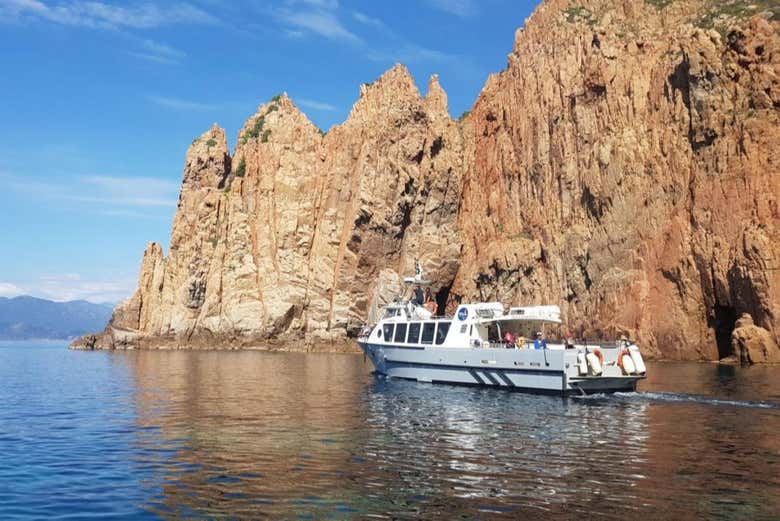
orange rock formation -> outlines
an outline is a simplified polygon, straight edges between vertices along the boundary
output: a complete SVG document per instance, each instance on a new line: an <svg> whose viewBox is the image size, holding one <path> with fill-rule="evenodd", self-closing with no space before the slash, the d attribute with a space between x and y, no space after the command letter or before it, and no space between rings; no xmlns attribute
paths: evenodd
<svg viewBox="0 0 780 521"><path fill-rule="evenodd" d="M450 119L446 96L434 75L423 99L405 67L396 65L373 84L365 85L346 122L323 135L286 95L270 101L246 122L232 155L223 130L215 126L190 146L168 257L156 243L146 250L136 295L118 307L107 331L76 342L85 347L248 347L280 340L286 348L336 349L395 292L417 258L421 258L442 306L477 299L519 304L559 303L572 331L584 337L630 334L655 358L716 360L741 353L752 362L777 360L780 340L780 22L780 8L768 1L658 0L547 0L517 33L507 69L489 78L471 113L460 122ZM732 330L742 312L751 314L750 338Z"/></svg>

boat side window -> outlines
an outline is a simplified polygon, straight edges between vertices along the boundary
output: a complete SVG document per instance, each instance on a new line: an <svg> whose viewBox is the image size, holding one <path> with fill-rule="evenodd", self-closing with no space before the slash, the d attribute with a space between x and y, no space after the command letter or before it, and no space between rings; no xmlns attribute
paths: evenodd
<svg viewBox="0 0 780 521"><path fill-rule="evenodd" d="M405 341L407 330L407 324L403 323L398 323L396 326L394 338L394 342L401 343Z"/></svg>
<svg viewBox="0 0 780 521"><path fill-rule="evenodd" d="M422 336L421 343L426 344L432 344L434 339L434 335L436 324L432 322L428 322L423 324Z"/></svg>
<svg viewBox="0 0 780 521"><path fill-rule="evenodd" d="M384 339L388 342L392 341L394 324L384 324L383 327Z"/></svg>
<svg viewBox="0 0 780 521"><path fill-rule="evenodd" d="M418 321L418 323L410 323L409 326L408 336L407 343L415 344L419 342L419 338L420 334L421 325Z"/></svg>
<svg viewBox="0 0 780 521"><path fill-rule="evenodd" d="M449 330L450 326L450 322L438 322L437 326L436 335L436 344L439 345L443 344L445 340Z"/></svg>
<svg viewBox="0 0 780 521"><path fill-rule="evenodd" d="M500 341L498 326L496 323L489 323L487 326L487 333L488 341L494 343Z"/></svg>

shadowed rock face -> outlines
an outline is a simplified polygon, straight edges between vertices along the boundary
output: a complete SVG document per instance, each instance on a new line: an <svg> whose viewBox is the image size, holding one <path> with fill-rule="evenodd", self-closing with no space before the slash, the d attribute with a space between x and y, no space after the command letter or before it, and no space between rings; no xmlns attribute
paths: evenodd
<svg viewBox="0 0 780 521"><path fill-rule="evenodd" d="M566 0L543 3L518 36L506 71L490 78L464 127L464 142L469 143L459 224L464 248L461 268L452 291L455 297L481 297L533 303L562 301L570 326L579 333L596 336L626 332L658 356L675 359L716 359L731 354L730 332L739 313L748 312L777 338L780 327L780 266L777 259L780 150L780 53L777 22L722 16L718 23L738 25L718 31L701 29L723 2L581 2L576 10Z"/></svg>
<svg viewBox="0 0 780 521"><path fill-rule="evenodd" d="M590 337L628 333L656 357L679 359L717 359L733 355L732 332L738 315L748 312L776 350L780 328L780 266L778 262L780 170L780 40L777 8L768 2L660 1L627 2L550 0L541 5L518 33L507 69L489 78L470 115L457 123L449 117L446 95L434 76L423 99L404 66L395 66L373 84L365 85L346 122L323 136L286 95L263 105L241 130L236 151L231 156L223 130L215 126L190 146L168 257L155 243L145 251L138 292L116 310L111 326L91 344L109 347L246 347L277 339L294 348L334 349L400 288L400 277L412 271L415 257L421 259L442 304L451 309L459 302L479 299L528 304L560 303L572 331Z"/></svg>

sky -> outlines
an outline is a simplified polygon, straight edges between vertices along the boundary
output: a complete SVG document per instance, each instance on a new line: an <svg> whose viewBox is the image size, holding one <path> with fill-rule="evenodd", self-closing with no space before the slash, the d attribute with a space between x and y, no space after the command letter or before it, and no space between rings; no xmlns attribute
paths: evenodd
<svg viewBox="0 0 780 521"><path fill-rule="evenodd" d="M0 258L0 297L27 294L55 300L81 299L114 303L130 296L135 288L143 249L153 240L167 248L187 146L216 121L227 130L232 149L243 122L276 93L287 92L312 121L325 130L344 121L359 95L359 84L372 81L396 63L406 63L424 95L430 74L438 73L454 118L470 109L489 74L505 69L516 29L521 28L537 2L529 0L400 0L383 2L364 0L186 0L69 1L61 0L0 0Z"/></svg>

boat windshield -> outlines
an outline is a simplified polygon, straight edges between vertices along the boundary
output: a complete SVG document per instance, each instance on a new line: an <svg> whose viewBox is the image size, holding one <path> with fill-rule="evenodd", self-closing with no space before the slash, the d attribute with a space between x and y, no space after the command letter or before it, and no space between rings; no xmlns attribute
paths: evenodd
<svg viewBox="0 0 780 521"><path fill-rule="evenodd" d="M400 315L402 311L398 308L387 308L383 317L383 319L386 319L395 317Z"/></svg>
<svg viewBox="0 0 780 521"><path fill-rule="evenodd" d="M543 340L551 344L563 343L565 338L564 332L561 324L555 322L535 320L494 320L483 322L484 339L488 341L492 347L511 347L516 346L520 347L533 345L538 333L542 333Z"/></svg>

